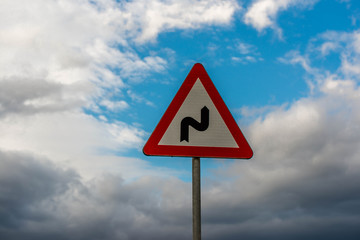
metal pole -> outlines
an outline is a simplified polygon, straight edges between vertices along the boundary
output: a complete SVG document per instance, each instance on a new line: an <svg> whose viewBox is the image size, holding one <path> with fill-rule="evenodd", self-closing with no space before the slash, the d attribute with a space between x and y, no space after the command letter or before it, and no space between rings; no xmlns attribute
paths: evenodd
<svg viewBox="0 0 360 240"><path fill-rule="evenodd" d="M193 240L201 240L201 196L200 177L201 179L200 172L200 158L198 157L193 157L192 160L192 194L193 216Z"/></svg>

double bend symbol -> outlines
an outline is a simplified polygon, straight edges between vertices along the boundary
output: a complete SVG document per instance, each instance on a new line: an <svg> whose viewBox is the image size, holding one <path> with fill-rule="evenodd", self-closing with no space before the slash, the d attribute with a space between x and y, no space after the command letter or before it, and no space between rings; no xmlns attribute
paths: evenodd
<svg viewBox="0 0 360 240"><path fill-rule="evenodd" d="M180 142L185 141L189 142L189 126L191 126L198 131L204 131L208 128L209 124L209 110L205 105L201 110L201 121L199 122L194 119L195 118L189 117L185 117L181 122Z"/></svg>

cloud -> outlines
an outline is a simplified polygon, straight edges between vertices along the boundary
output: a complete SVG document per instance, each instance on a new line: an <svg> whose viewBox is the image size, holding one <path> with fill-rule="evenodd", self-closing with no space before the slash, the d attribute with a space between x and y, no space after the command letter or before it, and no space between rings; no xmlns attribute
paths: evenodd
<svg viewBox="0 0 360 240"><path fill-rule="evenodd" d="M82 177L91 178L107 171L121 173L130 179L153 171L157 172L160 169L149 170L149 166L145 161L128 157L115 156L125 153L131 149L140 150L143 144L145 133L142 129L119 121L105 122L101 121L90 115L76 111L63 112L52 113L39 113L35 115L17 115L9 116L0 122L0 130L2 134L0 141L0 148L4 151L23 151L41 155L62 166L67 166L75 169L80 173ZM111 166L113 164L118 167Z"/></svg>
<svg viewBox="0 0 360 240"><path fill-rule="evenodd" d="M360 109L359 105L360 89L351 81L337 78L333 75L323 79L323 95L319 97L310 96L296 101L288 106L273 107L249 126L244 132L255 152L254 159L246 161L234 161L226 167L214 171L215 178L203 178L202 205L203 237L209 239L236 239L240 236L244 236L248 239L301 239L305 238L334 239L344 236L348 239L357 239L360 220L359 210L360 202L359 197L360 165L358 160L360 139L359 125L360 117ZM150 236L159 239L168 239L171 234L177 240L191 237L191 185L174 177L155 177L155 171L146 176L136 178L129 182L121 174L114 172L101 175L97 174L92 179L83 179L76 171L62 168L36 155L11 151L0 151L0 178L1 194L0 209L10 210L1 215L0 237L7 239L18 239L24 236L40 239L56 238L61 239L142 239ZM91 162L96 169L100 165L90 158ZM123 167L127 167L123 162L119 163ZM117 166L113 163L109 166Z"/></svg>
<svg viewBox="0 0 360 240"><path fill-rule="evenodd" d="M18 229L23 227L27 224L27 220L33 219L35 224L36 220L45 221L49 220L53 217L41 210L41 202L51 196L64 193L69 189L72 182L76 183L78 177L74 171L59 169L53 164L43 159L38 159L34 156L16 152L4 152L0 151L0 182L1 186L0 190L1 194L0 198L1 205L0 209L1 215L1 226L0 235L6 234L6 229Z"/></svg>
<svg viewBox="0 0 360 240"><path fill-rule="evenodd" d="M122 99L110 99L109 91L126 92L130 99L152 105L127 87L133 83L129 77L135 73L141 76L165 70L168 62L160 56L149 54L139 55L135 49L137 44L144 44L155 39L161 32L176 29L191 29L212 25L229 24L238 4L233 1L197 1L192 9L189 2L157 1L150 3L143 1L120 2L107 0L91 1L11 1L0 2L5 14L0 14L0 128L0 239L145 239L151 237L158 239L183 239L191 237L191 185L175 177L183 173L153 166L140 159L120 156L128 150L141 147L146 132L134 125L111 119L107 121L85 113L84 108L100 108L102 104L115 111L132 105ZM237 239L241 236L250 239L340 239L356 239L359 235L359 148L360 140L359 127L360 115L358 77L359 42L358 33L343 33L329 32L318 38L314 48L322 58L337 53L341 62L339 68L332 72L313 65L313 53L294 51L283 57L283 62L301 65L314 80L315 93L284 106L253 110L247 109L248 116L261 115L244 131L255 152L254 159L247 161L233 161L228 168L214 171L215 178L203 178L203 234L206 239ZM293 5L293 1L275 2L275 10L254 11L248 23L262 30L275 24L275 18L279 12ZM259 16L263 17L265 25L254 25ZM251 6L259 8L266 1L256 1ZM149 22L149 16L156 13L160 15ZM160 8L168 9L168 13L160 12Z"/></svg>
<svg viewBox="0 0 360 240"><path fill-rule="evenodd" d="M284 57L282 57L278 58L279 61L283 63L290 64L299 64L307 73L315 75L319 72L318 71L316 68L311 67L309 58L306 54L305 56L299 53L301 52L293 50L288 52L287 52Z"/></svg>
<svg viewBox="0 0 360 240"><path fill-rule="evenodd" d="M235 62L239 62L243 64L253 63L264 60L261 58L257 58L253 56L245 56L243 57L231 57L231 60Z"/></svg>
<svg viewBox="0 0 360 240"><path fill-rule="evenodd" d="M159 33L176 29L191 29L220 24L229 24L235 12L239 7L235 0L221 1L206 0L194 2L160 1L145 1L139 0L127 2L119 2L111 0L91 1L84 0L68 1L52 1L36 0L31 3L19 0L11 1L5 1L1 2L1 9L7 9L0 17L0 85L2 90L8 88L11 80L12 88L16 88L16 82L29 85L43 83L40 96L40 89L37 96L25 95L10 96L11 92L6 93L7 99L12 98L12 104L3 98L0 107L1 115L22 111L27 113L51 110L84 106L96 111L104 95L108 95L109 91L121 91L127 88L125 80L131 83L142 81L150 72L160 72L165 70L168 63L165 59L154 54L140 57L133 47L135 43L142 44L156 39ZM55 102L63 101L61 106ZM129 103L123 102L123 106Z"/></svg>
<svg viewBox="0 0 360 240"><path fill-rule="evenodd" d="M239 55L231 57L231 60L235 62L239 62L243 64L254 63L259 61L263 61L263 58L261 58L257 48L256 46L239 40L237 40L234 47L227 47L231 50L236 53L240 54L240 57Z"/></svg>
<svg viewBox="0 0 360 240"><path fill-rule="evenodd" d="M318 89L322 89L326 78L330 79L334 77L338 79L343 79L343 82L351 81L356 82L360 80L360 70L359 66L360 62L360 34L358 30L351 32L344 32L328 31L317 36L310 40L307 49L303 54L298 51L290 51L283 57L278 58L279 62L290 64L299 64L314 79L308 84L319 84ZM321 67L315 67L311 66L312 62L316 62L320 58L325 62L328 56L334 56L339 59L340 65L332 72L327 69L321 69Z"/></svg>
<svg viewBox="0 0 360 240"><path fill-rule="evenodd" d="M78 99L73 99L69 96L65 96L61 90L65 87L56 83L47 82L42 80L30 79L23 79L14 77L12 78L4 79L0 84L1 85L0 92L0 118L7 116L9 114L32 114L36 112L58 111L70 108L69 105L80 106L82 102Z"/></svg>
<svg viewBox="0 0 360 240"><path fill-rule="evenodd" d="M337 53L342 61L334 72L327 70L327 74L318 74L325 69L312 67L310 61L301 60L300 56L304 55L310 58L310 53L296 53L296 62L303 66L308 78L313 78L315 90L313 94L287 105L276 108L272 106L266 112L248 109L246 111L260 116L244 131L254 151L254 158L248 161L235 161L226 169L218 170L218 178L231 179L227 181L210 181L203 196L204 215L202 219L209 224L208 228L210 239L224 238L236 240L236 236L245 236L249 239L286 239L290 238L301 239L305 238L334 239L345 236L349 239L355 239L360 232L355 226L360 223L359 210L359 187L357 183L360 179L360 165L358 159L359 154L360 134L359 128L360 116L358 77L343 68L344 60L343 56L357 45L357 31L346 35L351 39L337 48ZM322 48L315 47L320 53ZM317 46L330 39L323 40ZM319 71L307 71L315 68Z"/></svg>
<svg viewBox="0 0 360 240"><path fill-rule="evenodd" d="M247 239L287 239L291 236L300 239L317 236L318 240L344 235L353 240L359 231L354 227L360 223L358 207L360 203L358 186L360 165L358 160L360 139L359 124L359 88L353 85L340 91L328 92L322 97L300 99L287 108L283 107L266 114L263 119L259 119L252 124L246 133L255 153L254 158L246 162L234 162L227 170L222 172L219 178L233 178L237 180L212 183L203 196L204 215L203 220L212 224L209 235L215 239L225 233L224 238L235 239L234 236L247 236ZM324 84L328 84L329 79L324 79ZM229 223L222 229L224 222ZM217 211L211 209L222 209Z"/></svg>
<svg viewBox="0 0 360 240"><path fill-rule="evenodd" d="M105 99L101 101L100 104L101 105L105 107L110 110L115 111L120 111L125 109L129 107L129 105L124 101L123 100L119 101L112 101Z"/></svg>
<svg viewBox="0 0 360 240"><path fill-rule="evenodd" d="M155 105L154 103L137 94L131 90L129 90L128 89L127 94L133 101L140 103L143 103L143 101L146 105L154 107Z"/></svg>
<svg viewBox="0 0 360 240"><path fill-rule="evenodd" d="M3 93L0 102L0 118L10 114L30 114L40 112L63 111L85 107L91 111L99 113L101 106L107 106L107 110L114 111L127 108L130 104L123 99L119 100L112 100L106 97L113 92L122 93L131 85L142 81L151 73L164 71L169 63L163 58L153 53L139 55L136 50L136 46L155 40L161 32L176 29L197 29L204 26L229 24L235 12L239 7L235 0L220 1L206 0L193 2L189 1L146 1L140 0L120 2L112 0L90 1L85 0L67 1L52 1L36 0L31 3L19 0L11 1L6 0L1 2L1 8L6 10L0 17L0 88ZM21 88L26 85L30 87L17 92L5 90ZM134 101L139 98L129 98Z"/></svg>
<svg viewBox="0 0 360 240"><path fill-rule="evenodd" d="M282 11L286 10L290 7L295 6L302 6L300 7L312 6L318 0L307 0L303 1L297 0L254 0L251 5L247 9L247 10L244 16L244 20L245 24L253 26L256 30L260 32L269 27L277 30L281 37L281 29L277 27L276 20L277 15Z"/></svg>
<svg viewBox="0 0 360 240"><path fill-rule="evenodd" d="M115 169L124 173L129 179L139 175L136 171L136 167L147 173L148 167L142 160L115 156L133 149L139 150L144 140L145 132L138 127L111 118L112 114L121 111L126 111L138 103L153 104L131 89L151 74L165 71L168 64L167 60L155 52L147 52L146 47L139 52L139 48L156 39L161 32L177 29L197 29L205 26L229 24L235 12L239 7L236 1L231 0L221 1L205 0L193 2L189 1L145 1L141 0L127 1L103 0L92 1L84 0L67 0L55 1L35 0L31 2L19 0L5 0L0 2L0 8L4 10L0 16L0 107L1 149L5 151L23 151L41 155L57 163L70 166L80 171L81 176L91 177L106 169L96 164L100 171L88 166L89 159L101 159L106 167L117 161L127 165ZM125 162L130 159L134 160L130 163Z"/></svg>
<svg viewBox="0 0 360 240"><path fill-rule="evenodd" d="M6 93L7 99L11 98L13 102L5 101L0 103L1 115L23 111L27 113L52 110L61 110L75 108L82 106L95 108L99 101L111 91L120 91L127 87L124 79L140 79L152 72L162 72L166 67L167 61L159 56L139 56L131 45L134 40L132 33L137 32L137 26L129 29L125 22L129 21L133 22L136 19L124 19L123 16L133 16L133 13L127 13L124 5L111 0L99 1L78 0L74 1L50 1L36 0L31 3L24 1L17 0L13 1L2 1L1 8L6 10L0 17L0 52L0 89L8 88L11 83L11 88L21 88L21 84L31 85L33 90L36 86L42 85L35 96L27 94L10 96L11 92ZM62 101L61 107L56 103Z"/></svg>
<svg viewBox="0 0 360 240"><path fill-rule="evenodd" d="M235 12L240 8L236 1L232 0L219 1L211 0L191 1L187 0L183 1L178 1L172 0L168 1L158 0L154 1L138 0L127 3L124 7L129 14L130 12L130 24L138 27L138 33L134 36L136 41L140 43L145 41L154 40L160 32L169 31L173 29L197 29L204 26L215 25L226 25L230 23Z"/></svg>
<svg viewBox="0 0 360 240"><path fill-rule="evenodd" d="M257 51L257 49L254 45L242 42L238 42L236 46L236 48L239 52L241 54L246 55L250 53L253 53Z"/></svg>
<svg viewBox="0 0 360 240"><path fill-rule="evenodd" d="M145 177L127 184L120 176L107 174L85 182L72 170L59 168L45 159L40 159L38 156L14 152L0 152L0 193L0 210L1 214L0 223L0 238L5 239L33 238L40 239L124 239L145 238L149 236L156 236L160 239L167 239L172 234L176 240L190 237L190 215L185 212L190 212L190 199L188 194L184 194L190 189L189 183L185 183L173 178L164 181L157 177Z"/></svg>

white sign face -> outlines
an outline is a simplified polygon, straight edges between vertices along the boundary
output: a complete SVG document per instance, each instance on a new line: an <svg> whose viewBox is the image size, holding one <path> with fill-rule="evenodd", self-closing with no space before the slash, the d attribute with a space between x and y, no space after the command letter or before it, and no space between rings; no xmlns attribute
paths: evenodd
<svg viewBox="0 0 360 240"><path fill-rule="evenodd" d="M200 80L198 78L172 121L158 144L161 145L184 146L222 147L229 148L237 148L239 147L235 140L208 94ZM200 128L194 127L191 123L187 123L186 119L198 124ZM205 106L207 108L202 110ZM203 129L199 130L202 126Z"/></svg>

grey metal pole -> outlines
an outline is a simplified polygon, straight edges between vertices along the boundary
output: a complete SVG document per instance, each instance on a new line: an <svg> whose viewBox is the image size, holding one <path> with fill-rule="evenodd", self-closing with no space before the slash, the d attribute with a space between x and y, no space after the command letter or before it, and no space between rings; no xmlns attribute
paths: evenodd
<svg viewBox="0 0 360 240"><path fill-rule="evenodd" d="M201 196L200 177L201 179L200 172L200 158L198 157L193 157L192 160L192 191L193 219L193 240L201 240Z"/></svg>

